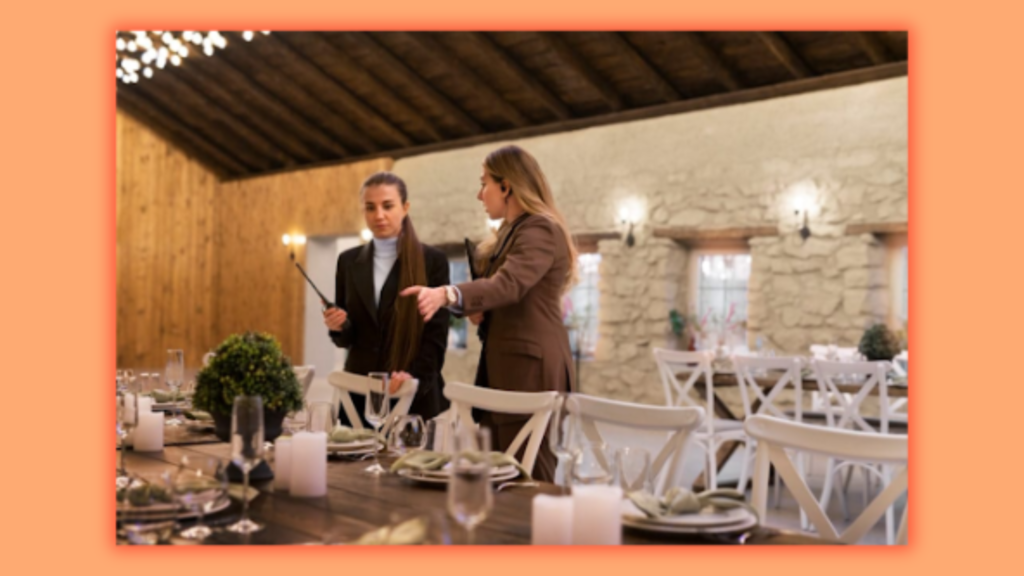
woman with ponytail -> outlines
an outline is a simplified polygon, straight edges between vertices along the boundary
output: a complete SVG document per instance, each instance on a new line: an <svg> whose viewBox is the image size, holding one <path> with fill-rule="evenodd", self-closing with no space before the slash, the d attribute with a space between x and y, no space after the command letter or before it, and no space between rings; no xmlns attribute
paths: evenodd
<svg viewBox="0 0 1024 576"><path fill-rule="evenodd" d="M573 365L567 332L562 321L562 297L576 281L576 249L564 218L557 208L547 181L536 160L520 147L506 146L491 153L484 161L478 198L482 202L489 218L503 220L497 234L478 246L476 267L482 277L471 282L437 288L415 286L402 291L401 296L414 296L420 312L428 322L449 308L481 325L482 350L475 385L510 391L570 391L574 389ZM490 428L498 449L506 451L528 417L495 413L483 413L479 421ZM543 480L553 480L556 459L544 441L535 466L534 476Z"/></svg>
<svg viewBox="0 0 1024 576"><path fill-rule="evenodd" d="M338 307L326 310L323 317L332 341L338 346L349 350L345 365L345 371L364 375L370 372L391 372L391 392L395 392L404 380L411 378L419 379L419 388L409 411L429 419L448 407L442 393L444 384L441 374L448 338L448 314L440 313L425 321L420 316L414 299L397 297L402 290L415 285L444 286L450 282L449 263L444 253L419 242L409 215L408 193L405 182L393 173L379 172L369 177L360 188L360 199L366 223L374 236L371 242L344 252L338 256L335 301ZM362 397L353 397L358 413L363 413ZM343 410L340 417L344 423L348 421Z"/></svg>

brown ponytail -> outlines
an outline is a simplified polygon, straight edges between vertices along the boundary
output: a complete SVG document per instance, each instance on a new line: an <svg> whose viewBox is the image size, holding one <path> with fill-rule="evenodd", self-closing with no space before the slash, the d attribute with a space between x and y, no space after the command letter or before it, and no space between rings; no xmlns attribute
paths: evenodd
<svg viewBox="0 0 1024 576"><path fill-rule="evenodd" d="M424 327L424 323L418 311L416 299L398 297L395 302L395 308L390 325L390 350L388 354L388 371L406 371L419 352ZM426 266L422 246L417 237L411 220L408 215L403 219L401 234L398 242L399 292L411 286L427 286ZM360 197L367 188L384 185L395 186L404 205L408 200L408 194L405 182L394 173L383 171L369 176L360 188Z"/></svg>

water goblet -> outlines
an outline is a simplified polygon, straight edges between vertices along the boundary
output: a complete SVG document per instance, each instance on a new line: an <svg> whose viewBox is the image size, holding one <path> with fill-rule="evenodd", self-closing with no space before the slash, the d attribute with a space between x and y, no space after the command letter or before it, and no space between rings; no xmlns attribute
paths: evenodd
<svg viewBox="0 0 1024 576"><path fill-rule="evenodd" d="M227 478L226 469L221 460L215 457L183 456L179 469L172 481L175 497L182 506L191 509L198 517L195 525L182 531L180 535L186 539L202 540L209 536L213 531L203 523L204 513L224 496L227 488Z"/></svg>
<svg viewBox="0 0 1024 576"><path fill-rule="evenodd" d="M226 529L235 533L248 534L262 529L263 525L248 519L248 500L249 472L263 461L265 448L264 439L263 404L261 396L252 396L238 395L234 401L232 419L231 444L232 461L243 473L243 510L241 519Z"/></svg>
<svg viewBox="0 0 1024 576"><path fill-rule="evenodd" d="M372 372L368 374L370 380L366 397L364 416L378 434L381 428L388 419L390 411L390 404L389 391L390 375L385 372ZM379 464L379 443L375 441L374 446L374 464L367 468L366 472L375 476L380 476L387 471Z"/></svg>
<svg viewBox="0 0 1024 576"><path fill-rule="evenodd" d="M490 450L490 430L481 426L480 430L461 429L455 434L454 441L455 452L451 464L451 474L447 490L447 506L449 513L467 532L467 543L474 544L474 529L486 519L493 505L490 464L487 458L480 457Z"/></svg>

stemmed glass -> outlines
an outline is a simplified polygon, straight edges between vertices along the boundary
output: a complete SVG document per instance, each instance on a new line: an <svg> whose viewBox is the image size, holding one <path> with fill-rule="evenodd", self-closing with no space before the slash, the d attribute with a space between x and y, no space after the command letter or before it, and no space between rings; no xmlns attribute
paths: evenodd
<svg viewBox="0 0 1024 576"><path fill-rule="evenodd" d="M307 429L311 432L325 432L329 438L334 426L334 416L333 405L329 402L314 402L309 405Z"/></svg>
<svg viewBox="0 0 1024 576"><path fill-rule="evenodd" d="M248 519L248 502L249 472L263 460L265 447L264 441L263 405L261 396L238 395L234 400L231 438L232 462L243 471L243 510L241 519L226 529L232 532L246 534L261 530L264 526Z"/></svg>
<svg viewBox="0 0 1024 576"><path fill-rule="evenodd" d="M581 441L575 455L575 459L571 471L571 477L574 484L579 485L613 485L615 479L608 447L605 443L594 441Z"/></svg>
<svg viewBox="0 0 1024 576"><path fill-rule="evenodd" d="M410 451L423 449L426 444L427 436L424 422L422 417L418 415L405 415L400 418L395 425L391 433L391 445L400 455Z"/></svg>
<svg viewBox="0 0 1024 576"><path fill-rule="evenodd" d="M180 426L185 423L177 417L177 404L181 387L184 382L184 355L183 350L177 349L172 349L167 351L167 361L165 369L164 378L167 385L172 390L171 418L164 424L168 426Z"/></svg>
<svg viewBox="0 0 1024 576"><path fill-rule="evenodd" d="M179 469L172 482L175 497L182 506L189 508L198 515L195 525L182 531L180 535L185 538L199 540L205 539L212 533L211 529L203 524L203 518L206 510L219 500L227 490L226 469L221 460L214 457L195 457L183 456Z"/></svg>
<svg viewBox="0 0 1024 576"><path fill-rule="evenodd" d="M120 453L119 477L128 477L125 462L125 454L126 450L125 441L128 435L138 426L138 392L134 378L125 376L123 387L116 395L117 434Z"/></svg>
<svg viewBox="0 0 1024 576"><path fill-rule="evenodd" d="M636 491L654 492L651 474L651 459L650 454L646 449L635 447L624 447L615 452L615 474L624 493Z"/></svg>
<svg viewBox="0 0 1024 576"><path fill-rule="evenodd" d="M488 459L478 457L488 453L490 445L490 430L482 426L479 430L461 429L454 437L455 453L451 463L451 473L447 493L447 505L449 513L467 532L467 543L474 544L474 530L487 516L493 505L493 498L490 475L490 465Z"/></svg>
<svg viewBox="0 0 1024 576"><path fill-rule="evenodd" d="M389 386L390 375L385 372L372 372L367 375L371 378L365 402L365 419L374 427L375 433L379 434L380 428L388 419L390 411ZM384 474L386 470L379 464L379 443L375 437L374 446L374 464L366 469L367 473L377 476Z"/></svg>
<svg viewBox="0 0 1024 576"><path fill-rule="evenodd" d="M557 457L562 470L561 483L562 487L568 487L574 452L575 432L575 419L568 407L576 405L576 400L571 394L560 393L550 420L547 439L551 450Z"/></svg>

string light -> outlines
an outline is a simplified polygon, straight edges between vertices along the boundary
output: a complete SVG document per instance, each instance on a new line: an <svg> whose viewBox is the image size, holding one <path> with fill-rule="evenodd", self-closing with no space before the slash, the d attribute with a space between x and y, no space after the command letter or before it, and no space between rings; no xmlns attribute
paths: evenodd
<svg viewBox="0 0 1024 576"><path fill-rule="evenodd" d="M183 59L190 55L190 45L202 50L206 56L213 56L217 50L227 49L228 41L218 30L202 32L188 30L178 33L171 31L136 31L118 32L115 39L117 69L116 78L127 84L138 83L140 74L146 78L152 78L156 69L164 69L169 61L173 66L181 66ZM244 31L242 35L246 42L252 41L256 36L253 31ZM268 35L271 31L260 31L264 35Z"/></svg>

